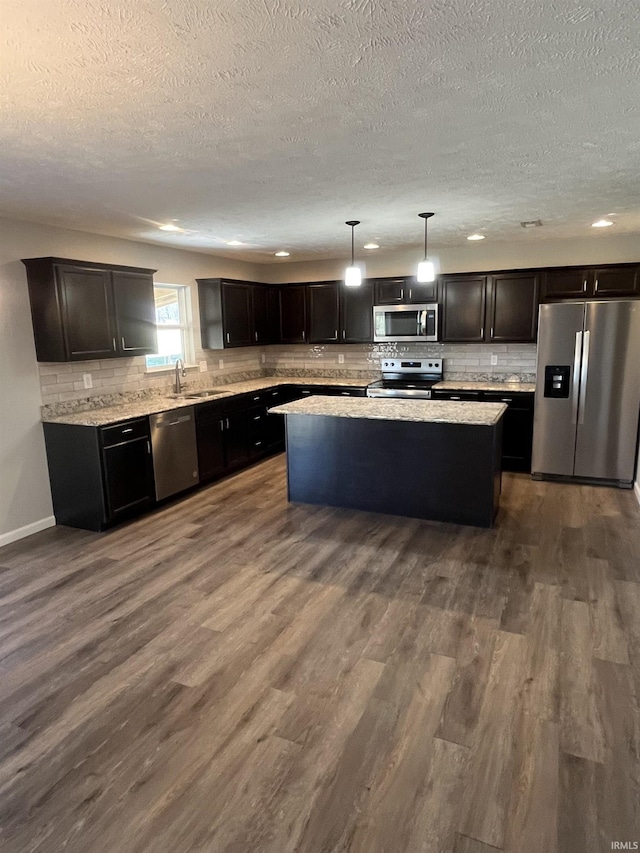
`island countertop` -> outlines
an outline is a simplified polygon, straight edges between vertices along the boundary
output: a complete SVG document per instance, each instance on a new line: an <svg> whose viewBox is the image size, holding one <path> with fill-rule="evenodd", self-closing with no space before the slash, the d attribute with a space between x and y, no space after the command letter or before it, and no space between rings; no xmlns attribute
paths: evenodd
<svg viewBox="0 0 640 853"><path fill-rule="evenodd" d="M268 411L288 415L311 415L346 418L433 423L445 423L478 426L494 426L507 409L504 403L465 402L438 400L419 400L313 396L308 398L276 406Z"/></svg>

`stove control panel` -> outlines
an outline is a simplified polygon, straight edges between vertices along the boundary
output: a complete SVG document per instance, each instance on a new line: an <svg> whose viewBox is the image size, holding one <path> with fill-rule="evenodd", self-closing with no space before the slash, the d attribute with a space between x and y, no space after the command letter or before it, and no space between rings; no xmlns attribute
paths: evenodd
<svg viewBox="0 0 640 853"><path fill-rule="evenodd" d="M442 375L442 359L436 358L428 358L419 360L411 359L382 359L381 366L383 372L403 373L412 374L412 373L435 374Z"/></svg>

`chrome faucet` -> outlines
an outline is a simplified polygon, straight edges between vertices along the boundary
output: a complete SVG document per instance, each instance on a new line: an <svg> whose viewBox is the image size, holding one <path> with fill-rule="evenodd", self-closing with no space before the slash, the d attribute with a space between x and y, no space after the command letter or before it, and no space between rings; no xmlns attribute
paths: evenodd
<svg viewBox="0 0 640 853"><path fill-rule="evenodd" d="M181 377L186 377L186 371L183 359L180 358L175 361L175 379L174 390L176 394L180 394L182 390L182 386Z"/></svg>

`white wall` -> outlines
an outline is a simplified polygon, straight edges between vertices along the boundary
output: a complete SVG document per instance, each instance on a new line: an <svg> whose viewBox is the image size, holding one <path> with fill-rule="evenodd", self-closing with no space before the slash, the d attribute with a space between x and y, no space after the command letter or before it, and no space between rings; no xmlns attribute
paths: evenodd
<svg viewBox="0 0 640 853"><path fill-rule="evenodd" d="M518 242L494 243L489 239L478 242L463 241L460 247L438 249L435 240L429 254L438 259L441 273L587 264L635 262L640 261L640 242L637 235L611 235L598 232L581 239L561 240L542 240L524 239ZM340 260L271 263L263 267L263 280L272 283L340 279L348 262L348 247L346 243L344 257ZM412 274L421 258L421 249L399 252L370 251L360 250L357 261L364 263L368 277Z"/></svg>
<svg viewBox="0 0 640 853"><path fill-rule="evenodd" d="M0 219L0 545L53 523L46 459L40 421L40 386L31 323L25 268L20 259L43 256L57 256L98 262L127 264L158 269L155 280L193 285L196 277L223 276L260 280L261 267L228 259L30 223Z"/></svg>

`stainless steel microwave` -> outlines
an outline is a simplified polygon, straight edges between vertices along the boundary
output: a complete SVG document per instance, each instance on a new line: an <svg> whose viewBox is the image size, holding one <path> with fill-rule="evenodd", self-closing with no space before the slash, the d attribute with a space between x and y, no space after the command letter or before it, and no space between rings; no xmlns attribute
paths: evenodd
<svg viewBox="0 0 640 853"><path fill-rule="evenodd" d="M423 303L420 304L375 306L373 310L374 342L390 342L394 341L407 342L438 342L438 303Z"/></svg>

